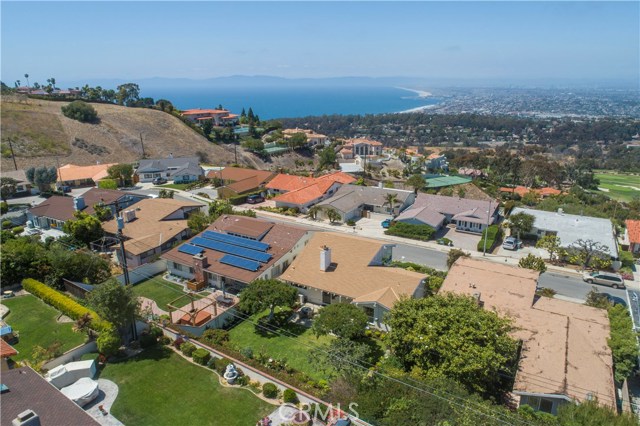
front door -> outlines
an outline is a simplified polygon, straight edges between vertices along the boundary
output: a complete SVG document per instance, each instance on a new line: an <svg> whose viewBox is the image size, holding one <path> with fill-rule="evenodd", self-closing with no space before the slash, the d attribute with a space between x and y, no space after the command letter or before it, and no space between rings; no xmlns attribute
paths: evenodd
<svg viewBox="0 0 640 426"><path fill-rule="evenodd" d="M328 293L323 291L322 294L322 300L323 304L331 304L331 299L332 301L331 295Z"/></svg>

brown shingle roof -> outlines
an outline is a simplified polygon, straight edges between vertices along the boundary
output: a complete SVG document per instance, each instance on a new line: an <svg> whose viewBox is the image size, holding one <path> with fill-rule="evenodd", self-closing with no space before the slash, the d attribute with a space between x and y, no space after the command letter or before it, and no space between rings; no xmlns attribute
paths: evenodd
<svg viewBox="0 0 640 426"><path fill-rule="evenodd" d="M316 232L303 251L282 275L281 279L354 299L355 302L377 302L390 309L402 295L411 297L416 293L425 275L403 269L369 265L376 255L385 244L374 240L358 237L328 232ZM325 246L331 248L331 262L333 266L327 272L320 270L320 249Z"/></svg>
<svg viewBox="0 0 640 426"><path fill-rule="evenodd" d="M230 181L235 182L245 180L245 179L257 177L261 181L268 181L274 174L275 172L235 167L226 167L221 170L212 170L207 173L207 178L217 178L222 179L225 181Z"/></svg>
<svg viewBox="0 0 640 426"><path fill-rule="evenodd" d="M585 401L589 392L603 404L615 407L615 392L611 352L607 344L609 333L609 323L606 311L556 299L542 297L534 303L538 272L474 259L461 258L451 268L439 292L449 292L468 295L479 293L485 309L494 311L512 318L516 328L512 337L522 340L523 344L513 391L528 393L541 393L565 395L578 401Z"/></svg>
<svg viewBox="0 0 640 426"><path fill-rule="evenodd" d="M31 409L38 415L42 426L80 426L98 425L100 424L82 409L29 367L23 367L2 372L2 383L10 389L0 394L0 403L2 408L0 412L0 423L4 425L10 425L12 421L19 414L26 410Z"/></svg>

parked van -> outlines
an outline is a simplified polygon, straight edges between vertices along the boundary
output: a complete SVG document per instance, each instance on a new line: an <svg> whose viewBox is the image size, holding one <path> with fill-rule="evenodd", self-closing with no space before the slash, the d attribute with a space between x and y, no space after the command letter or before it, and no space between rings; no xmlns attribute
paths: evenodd
<svg viewBox="0 0 640 426"><path fill-rule="evenodd" d="M583 275L583 281L584 281L590 284L597 284L609 286L616 289L618 288L625 289L624 279L618 274L600 271L596 272L590 272L592 273L585 272Z"/></svg>

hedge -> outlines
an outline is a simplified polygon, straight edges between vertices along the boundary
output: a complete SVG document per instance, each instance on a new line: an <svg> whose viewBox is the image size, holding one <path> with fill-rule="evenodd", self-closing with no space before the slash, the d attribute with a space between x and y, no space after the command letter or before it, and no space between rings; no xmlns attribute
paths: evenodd
<svg viewBox="0 0 640 426"><path fill-rule="evenodd" d="M483 231L481 240L477 243L477 251L484 251L485 237L487 237L486 250L491 251L495 245L497 240L501 237L501 230L499 225L492 225Z"/></svg>
<svg viewBox="0 0 640 426"><path fill-rule="evenodd" d="M157 344L157 339L158 338L153 335L146 333L147 334L142 334L140 338L140 347L143 348L148 348Z"/></svg>
<svg viewBox="0 0 640 426"><path fill-rule="evenodd" d="M206 349L202 348L199 348L194 351L192 355L193 361L201 365L206 365L209 360L211 356L211 354Z"/></svg>
<svg viewBox="0 0 640 426"><path fill-rule="evenodd" d="M284 390L283 395L283 399L285 403L289 403L294 404L298 402L298 398L296 392L291 389L286 389Z"/></svg>
<svg viewBox="0 0 640 426"><path fill-rule="evenodd" d="M76 320L88 313L92 319L92 328L99 332L115 328L112 324L104 320L95 312L83 306L69 297L50 287L34 279L28 278L22 281L23 288L30 293L44 302L52 306L74 320Z"/></svg>
<svg viewBox="0 0 640 426"><path fill-rule="evenodd" d="M268 398L276 398L278 394L278 390L275 384L268 382L262 386L263 395Z"/></svg>
<svg viewBox="0 0 640 426"><path fill-rule="evenodd" d="M386 235L390 235L425 241L430 240L435 232L433 227L426 225L422 225L410 224L402 222L394 222L385 232Z"/></svg>
<svg viewBox="0 0 640 426"><path fill-rule="evenodd" d="M180 349L183 354L189 357L191 357L194 352L195 352L196 348L194 344L189 342L185 342L180 345Z"/></svg>

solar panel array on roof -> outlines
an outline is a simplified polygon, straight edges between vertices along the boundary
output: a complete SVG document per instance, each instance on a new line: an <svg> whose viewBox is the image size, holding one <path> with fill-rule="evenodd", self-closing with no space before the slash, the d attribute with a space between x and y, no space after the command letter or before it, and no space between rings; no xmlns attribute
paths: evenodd
<svg viewBox="0 0 640 426"><path fill-rule="evenodd" d="M195 255L200 253L204 250L200 247L199 247L189 244L183 244L179 247L178 251L184 253L192 255Z"/></svg>
<svg viewBox="0 0 640 426"><path fill-rule="evenodd" d="M258 262L239 257L232 255L227 254L221 258L219 262L226 264L254 272L258 270L260 266Z"/></svg>
<svg viewBox="0 0 640 426"><path fill-rule="evenodd" d="M258 241L252 240L245 238L230 235L212 231L204 231L202 235L203 237L227 243L256 250L262 251L266 251L270 247L269 244Z"/></svg>
<svg viewBox="0 0 640 426"><path fill-rule="evenodd" d="M272 258L271 254L234 245L225 243L202 237L196 237L191 240L192 244L213 250L245 258L264 263L268 262Z"/></svg>

